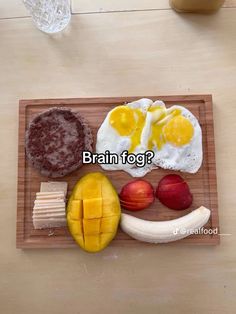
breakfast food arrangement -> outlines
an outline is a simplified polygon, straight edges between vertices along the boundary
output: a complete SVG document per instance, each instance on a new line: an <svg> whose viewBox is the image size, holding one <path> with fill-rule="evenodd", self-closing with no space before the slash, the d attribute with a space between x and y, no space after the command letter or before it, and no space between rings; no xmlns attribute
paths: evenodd
<svg viewBox="0 0 236 314"><path fill-rule="evenodd" d="M17 223L17 247L67 247L76 245L87 252L98 252L115 243L168 243L181 241L211 244L219 243L217 202L216 188L212 182L215 178L214 147L212 159L209 158L209 143L215 139L211 136L213 126L210 98L206 96L201 103L196 96L186 96L180 101L171 101L171 97L113 100L104 98L101 102L101 113L97 104L97 99L90 99L92 107L86 106L86 99L62 101L48 100L36 102L34 107L30 101L23 101L20 105L20 117L24 117L25 125L20 127L19 142L18 214Z"/></svg>

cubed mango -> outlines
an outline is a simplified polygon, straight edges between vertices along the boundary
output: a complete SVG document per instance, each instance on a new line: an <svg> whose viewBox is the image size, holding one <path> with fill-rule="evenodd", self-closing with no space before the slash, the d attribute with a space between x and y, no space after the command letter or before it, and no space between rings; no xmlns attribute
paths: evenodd
<svg viewBox="0 0 236 314"><path fill-rule="evenodd" d="M68 226L71 233L76 242L85 250L89 252L97 252L105 248L115 236L120 218L120 208L119 199L114 188L105 175L98 173L90 173L81 178L74 188L69 200L67 207L67 216Z"/></svg>
<svg viewBox="0 0 236 314"><path fill-rule="evenodd" d="M100 236L98 235L92 235L88 236L85 236L84 239L84 245L86 250L90 252L96 252L100 250L101 249L100 246Z"/></svg>
<svg viewBox="0 0 236 314"><path fill-rule="evenodd" d="M114 232L115 229L116 231L117 225L117 216L112 216L108 217L105 217L101 218L101 233L109 233Z"/></svg>
<svg viewBox="0 0 236 314"><path fill-rule="evenodd" d="M111 198L103 198L103 202L102 207L103 212L102 216L104 217L108 217L121 214L120 213L120 206L119 202L116 201L118 200Z"/></svg>
<svg viewBox="0 0 236 314"><path fill-rule="evenodd" d="M85 219L89 219L100 218L102 217L102 199L100 198L95 198L91 199L84 199L83 202L83 216Z"/></svg>
<svg viewBox="0 0 236 314"><path fill-rule="evenodd" d="M82 226L82 220L76 220L78 221L74 220L76 221L71 221L69 227L70 231L75 235L83 235Z"/></svg>
<svg viewBox="0 0 236 314"><path fill-rule="evenodd" d="M83 211L83 207L82 200L72 200L71 205L69 209L69 213L68 213L71 219L74 220L78 220L82 218Z"/></svg>
<svg viewBox="0 0 236 314"><path fill-rule="evenodd" d="M83 227L84 235L95 235L100 233L100 228L101 220L99 219L83 219Z"/></svg>

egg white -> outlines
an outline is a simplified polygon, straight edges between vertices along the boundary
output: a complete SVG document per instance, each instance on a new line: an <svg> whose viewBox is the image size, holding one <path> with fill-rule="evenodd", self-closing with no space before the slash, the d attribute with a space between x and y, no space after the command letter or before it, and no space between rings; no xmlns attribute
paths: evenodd
<svg viewBox="0 0 236 314"><path fill-rule="evenodd" d="M182 172L195 173L198 171L201 166L203 157L202 150L202 131L197 119L189 110L182 106L175 105L166 111L169 113L176 109L181 109L181 115L188 119L191 123L193 127L194 131L193 137L189 143L185 145L177 147L167 142L159 151L155 146L154 151L155 155L153 159L153 163L157 166L166 169L174 170L178 170Z"/></svg>

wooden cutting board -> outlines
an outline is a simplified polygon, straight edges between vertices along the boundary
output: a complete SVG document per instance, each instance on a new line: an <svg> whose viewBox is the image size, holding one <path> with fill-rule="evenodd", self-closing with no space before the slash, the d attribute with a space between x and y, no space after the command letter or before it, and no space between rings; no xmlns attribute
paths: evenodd
<svg viewBox="0 0 236 314"><path fill-rule="evenodd" d="M87 119L93 132L94 138L94 143L96 143L96 134L98 129L108 112L113 108L118 105L138 99L144 96L135 96L136 97L94 98L59 99L21 100L19 104L19 143L18 166L18 187L17 210L17 222L16 245L19 248L64 248L77 246L66 228L62 228L51 230L34 230L32 222L32 210L36 192L40 191L40 182L51 180L42 176L34 169L30 166L26 159L25 152L25 132L31 120L35 115L49 108L57 106L70 108L78 112ZM195 174L181 174L188 183L194 198L192 206L187 210L181 211L177 211L165 208L157 199L151 207L142 211L134 213L129 213L141 218L149 220L167 220L179 217L202 205L211 209L211 217L206 227L209 229L219 228L219 223L217 203L217 191L214 136L212 104L212 99L211 95L190 95L188 96L145 96L153 100L159 99L164 101L168 107L175 104L181 104L191 111L198 119L202 128L203 140L203 164L199 171ZM220 238L218 234L201 234L190 236L173 244L215 245L219 243ZM69 175L54 181L67 181L69 185L68 197L74 185L84 174L93 171L100 171L104 172L99 165L84 165L83 167ZM117 235L110 245L113 246L156 246L153 244L142 243L131 238L119 229ZM119 192L122 186L133 178L122 171L104 171ZM145 179L151 182L155 188L162 177L167 174L176 172L161 169L157 169L145 176Z"/></svg>

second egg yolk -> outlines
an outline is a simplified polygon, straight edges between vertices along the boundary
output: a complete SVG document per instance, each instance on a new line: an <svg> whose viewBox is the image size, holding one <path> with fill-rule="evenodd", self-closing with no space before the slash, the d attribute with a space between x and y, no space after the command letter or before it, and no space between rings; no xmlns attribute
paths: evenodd
<svg viewBox="0 0 236 314"><path fill-rule="evenodd" d="M165 138L166 141L176 146L182 146L188 144L191 140L193 136L194 132L194 129L190 121L181 115L178 115L174 117L163 127L163 134Z"/></svg>

